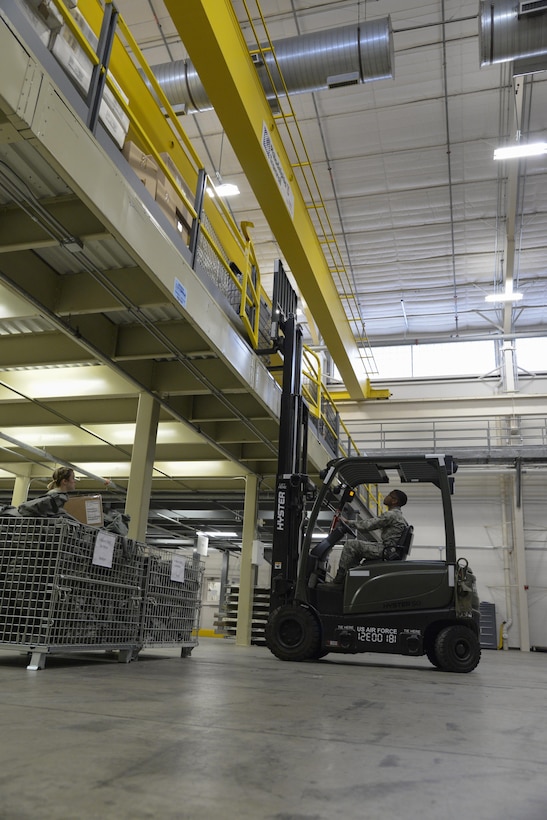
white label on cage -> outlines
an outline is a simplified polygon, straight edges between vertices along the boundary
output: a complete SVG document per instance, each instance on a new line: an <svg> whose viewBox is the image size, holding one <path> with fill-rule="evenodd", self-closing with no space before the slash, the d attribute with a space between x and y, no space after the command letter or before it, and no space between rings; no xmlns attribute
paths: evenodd
<svg viewBox="0 0 547 820"><path fill-rule="evenodd" d="M117 535L103 531L99 531L96 538L92 562L93 564L110 568L112 567L114 547Z"/></svg>
<svg viewBox="0 0 547 820"><path fill-rule="evenodd" d="M177 555L173 555L172 559L171 574L171 580L178 582L184 582L185 572L186 558Z"/></svg>

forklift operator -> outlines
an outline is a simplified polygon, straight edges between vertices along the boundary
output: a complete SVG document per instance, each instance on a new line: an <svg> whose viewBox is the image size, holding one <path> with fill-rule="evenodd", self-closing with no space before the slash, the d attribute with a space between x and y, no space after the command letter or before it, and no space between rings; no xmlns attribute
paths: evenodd
<svg viewBox="0 0 547 820"><path fill-rule="evenodd" d="M342 521L356 530L360 533L381 530L381 542L373 541L369 542L359 538L347 540L341 552L338 570L333 583L343 584L347 570L358 565L363 560L381 560L384 548L396 546L403 531L409 526L400 509L407 503L407 495L402 491L394 489L384 498L383 502L388 510L379 516L366 519L360 517L356 520L350 520L342 517Z"/></svg>

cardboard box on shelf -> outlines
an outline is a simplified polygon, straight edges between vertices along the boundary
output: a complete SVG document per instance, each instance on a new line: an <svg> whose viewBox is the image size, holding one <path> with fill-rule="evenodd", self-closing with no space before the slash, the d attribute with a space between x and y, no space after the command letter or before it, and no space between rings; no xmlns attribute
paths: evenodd
<svg viewBox="0 0 547 820"><path fill-rule="evenodd" d="M164 175L163 180L158 179L156 189L156 200L171 223L175 227L185 243L188 244L192 218L190 213L175 189Z"/></svg>
<svg viewBox="0 0 547 820"><path fill-rule="evenodd" d="M127 141L123 147L122 153L146 188L155 199L156 197L156 192L158 172L158 166L152 157L144 153L136 144L131 141Z"/></svg>
<svg viewBox="0 0 547 820"><path fill-rule="evenodd" d="M84 94L89 90L93 66L91 60L66 24L55 37L51 46L52 53ZM105 87L99 111L99 117L103 124L120 148L122 149L129 126L129 118L109 87ZM96 36L79 10L74 8L72 13L86 39L95 51L98 41ZM120 87L111 74L109 75L125 103L128 104L128 98L122 91Z"/></svg>
<svg viewBox="0 0 547 820"><path fill-rule="evenodd" d="M66 502L63 509L82 523L92 526L102 527L104 522L102 502L102 495L91 495L89 496L79 496L71 498Z"/></svg>
<svg viewBox="0 0 547 820"><path fill-rule="evenodd" d="M159 155L171 174L178 188L187 196L190 201L193 201L194 197L189 187L186 183L170 155L164 152ZM166 183L170 183L170 181L160 167L158 174L158 180L165 184Z"/></svg>
<svg viewBox="0 0 547 820"><path fill-rule="evenodd" d="M25 3L20 0L19 4L22 11L37 33L41 41L46 47L50 46L51 39L61 28L63 24L63 20L56 8L46 7L40 4L40 12L38 9L39 3L35 0L27 0Z"/></svg>

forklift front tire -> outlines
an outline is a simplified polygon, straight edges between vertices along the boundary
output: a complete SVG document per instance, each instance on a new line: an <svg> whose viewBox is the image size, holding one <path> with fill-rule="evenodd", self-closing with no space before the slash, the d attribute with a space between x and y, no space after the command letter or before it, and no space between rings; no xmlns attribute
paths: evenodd
<svg viewBox="0 0 547 820"><path fill-rule="evenodd" d="M424 642L424 648L426 656L433 666L440 668L440 665L435 648L435 640L427 639Z"/></svg>
<svg viewBox="0 0 547 820"><path fill-rule="evenodd" d="M266 643L272 653L281 660L292 661L301 661L320 657L320 627L315 615L309 610L299 605L289 604L277 608L269 617L265 631Z"/></svg>

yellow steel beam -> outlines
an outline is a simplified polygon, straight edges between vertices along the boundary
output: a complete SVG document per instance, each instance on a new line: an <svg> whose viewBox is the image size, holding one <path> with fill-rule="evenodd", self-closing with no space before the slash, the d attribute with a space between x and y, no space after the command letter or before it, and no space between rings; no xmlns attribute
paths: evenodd
<svg viewBox="0 0 547 820"><path fill-rule="evenodd" d="M230 0L165 0L165 4L178 30L210 99L264 213L352 398L367 398L367 378L359 351L303 198L295 179L275 121L259 81Z"/></svg>

